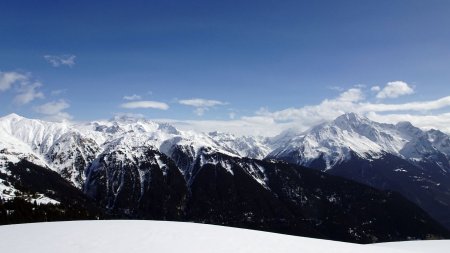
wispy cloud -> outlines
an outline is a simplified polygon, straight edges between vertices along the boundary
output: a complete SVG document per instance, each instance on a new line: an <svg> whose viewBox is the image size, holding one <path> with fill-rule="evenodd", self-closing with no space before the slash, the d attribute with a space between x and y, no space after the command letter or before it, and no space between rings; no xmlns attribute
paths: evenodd
<svg viewBox="0 0 450 253"><path fill-rule="evenodd" d="M18 106L23 106L28 104L37 99L45 99L45 94L41 91L42 83L36 80L28 73L13 72L0 72L0 92L3 91L11 90L13 95L13 103ZM65 110L70 107L69 103L62 99L59 100L45 103L32 108L36 113L42 114L44 119L53 121L70 120L73 118L70 114L64 111ZM65 92L65 90L54 90L49 94L54 95L59 95Z"/></svg>
<svg viewBox="0 0 450 253"><path fill-rule="evenodd" d="M188 106L195 107L194 112L196 115L201 116L212 107L223 105L226 105L227 103L221 101L215 100L206 99L198 98L192 98L194 99L189 99L179 100L178 103L184 105Z"/></svg>
<svg viewBox="0 0 450 253"><path fill-rule="evenodd" d="M115 113L113 118L117 120L120 119L140 119L145 118L145 115L137 113L128 113L118 112L120 113Z"/></svg>
<svg viewBox="0 0 450 253"><path fill-rule="evenodd" d="M415 126L425 129L438 129L445 132L450 133L450 113L446 113L430 114L427 115L406 113L400 114L379 114L374 112L367 115L370 119L380 122L389 123L397 123L402 121L406 121L410 122Z"/></svg>
<svg viewBox="0 0 450 253"><path fill-rule="evenodd" d="M34 107L34 109L36 112L44 115L44 119L54 121L58 121L71 120L73 117L68 113L63 110L65 110L70 107L70 104L66 101L61 99L61 100L54 101L50 102Z"/></svg>
<svg viewBox="0 0 450 253"><path fill-rule="evenodd" d="M27 80L28 80L28 76L24 74L16 72L0 72L0 92L3 91L9 90L14 84L23 82Z"/></svg>
<svg viewBox="0 0 450 253"><path fill-rule="evenodd" d="M18 89L18 95L15 96L14 101L17 105L23 105L27 104L36 99L39 98L41 99L44 98L44 93L38 90L42 85L40 82L36 82L30 83L24 82L26 83L22 83Z"/></svg>
<svg viewBox="0 0 450 253"><path fill-rule="evenodd" d="M381 89L377 86L372 87L373 90L380 90L377 94L376 97L380 99L389 98L396 98L400 96L412 94L414 93L414 89L409 85L405 82L401 81L392 81L394 82L390 82L382 89Z"/></svg>
<svg viewBox="0 0 450 253"><path fill-rule="evenodd" d="M290 127L292 125L283 123L276 122L269 118L265 117L258 117L242 117L238 119L228 120L185 120L163 119L156 119L156 121L169 123L182 130L193 130L201 132L205 132L218 131L232 133L238 135L254 135L271 136L275 135L279 133L283 130Z"/></svg>
<svg viewBox="0 0 450 253"><path fill-rule="evenodd" d="M433 100L425 101L414 101L403 103L382 103L377 100L373 102L377 95L382 89L367 88L364 86L355 86L342 92L334 98L325 99L317 104L288 108L281 110L271 111L267 108L261 108L252 115L244 116L237 118L233 114L230 120L200 120L178 121L174 120L173 124L182 129L187 129L191 128L201 131L209 131L218 130L235 133L241 135L252 135L257 134L269 136L278 134L281 131L288 128L296 128L301 131L321 123L332 120L346 112L355 112L381 122L395 123L407 120L420 127L425 128L436 128L450 133L450 113L434 113L438 110L442 110L446 108L450 108L450 96L447 96ZM396 94L405 94L409 92L398 92ZM391 98L396 93L391 91ZM391 85L386 85L386 87L394 87Z"/></svg>
<svg viewBox="0 0 450 253"><path fill-rule="evenodd" d="M339 86L327 86L328 89L341 92L342 91L345 89Z"/></svg>
<svg viewBox="0 0 450 253"><path fill-rule="evenodd" d="M181 100L177 101L181 104L189 106L198 107L210 107L220 105L224 105L227 103L216 100L212 100L197 98L193 98L195 99L189 99Z"/></svg>
<svg viewBox="0 0 450 253"><path fill-rule="evenodd" d="M75 65L75 61L76 57L75 55L65 54L63 55L44 55L44 59L54 67L66 66L71 67Z"/></svg>
<svg viewBox="0 0 450 253"><path fill-rule="evenodd" d="M379 92L381 90L380 86L372 86L371 89L371 91L375 92Z"/></svg>
<svg viewBox="0 0 450 253"><path fill-rule="evenodd" d="M450 96L445 97L429 101L418 101L403 103L394 103L390 104L382 103L372 103L365 100L363 95L363 90L356 88L352 88L340 94L337 98L331 99L326 99L317 105L311 105L298 108L289 108L282 110L271 112L267 110L261 110L256 113L260 117L265 117L274 120L275 122L292 123L290 124L304 130L322 122L331 120L344 113L349 112L356 112L366 116L375 118L379 120L381 114L396 112L398 114L392 114L390 118L392 123L394 118L399 121L411 118L415 119L414 122L419 122L418 118L423 118L425 113L432 115L431 111L450 107ZM427 126L434 126L438 128L442 127L442 124L434 124L433 121L427 121ZM428 120L433 119L432 117L427 117ZM425 126L422 122L419 126ZM415 115L413 118L411 115Z"/></svg>
<svg viewBox="0 0 450 253"><path fill-rule="evenodd" d="M169 109L169 105L165 103L161 102L153 101L133 101L135 102L130 102L121 104L121 108L132 109L145 108L165 110Z"/></svg>
<svg viewBox="0 0 450 253"><path fill-rule="evenodd" d="M444 108L450 106L450 96L445 97L434 100L412 102L397 104L371 103L363 103L358 106L360 106L358 110L362 112L371 112L369 111L377 112L381 112L404 111L411 111L424 112Z"/></svg>
<svg viewBox="0 0 450 253"><path fill-rule="evenodd" d="M59 89L57 90L52 90L51 93L52 96L56 96L61 95L67 92L67 90L65 89Z"/></svg>
<svg viewBox="0 0 450 253"><path fill-rule="evenodd" d="M139 95L135 94L128 96L124 96L123 99L126 100L139 100L143 98Z"/></svg>
<svg viewBox="0 0 450 253"><path fill-rule="evenodd" d="M362 100L366 97L365 96L361 88L351 88L346 91L342 92L336 100L338 101L345 102L357 102Z"/></svg>
<svg viewBox="0 0 450 253"><path fill-rule="evenodd" d="M58 113L70 107L69 103L68 103L64 100L57 100L59 101L54 101L43 104L35 107L35 111L42 114L50 115Z"/></svg>
<svg viewBox="0 0 450 253"><path fill-rule="evenodd" d="M11 71L7 72L0 72L0 92L4 92L13 88L13 92L17 95L15 95L13 100L15 104L21 106L29 103L34 100L38 98L45 98L44 93L40 89L43 83L33 80L30 74L26 74L18 72Z"/></svg>

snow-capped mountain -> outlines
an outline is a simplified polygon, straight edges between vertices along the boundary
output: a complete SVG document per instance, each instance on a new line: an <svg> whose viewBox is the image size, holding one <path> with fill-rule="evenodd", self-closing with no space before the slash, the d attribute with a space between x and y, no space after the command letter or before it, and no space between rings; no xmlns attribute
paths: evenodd
<svg viewBox="0 0 450 253"><path fill-rule="evenodd" d="M294 135L284 144L277 147L267 157L271 159L276 159L317 169L363 183L379 189L397 191L427 211L436 219L450 227L450 145L449 136L437 130L424 131L415 127L408 122L401 122L395 125L378 123L353 113L348 113L337 118L333 121L316 126L305 132ZM281 138L287 134L283 133L274 139Z"/></svg>
<svg viewBox="0 0 450 253"><path fill-rule="evenodd" d="M84 172L95 159L110 154L115 151L121 153L120 159L125 162L132 160L137 156L139 152L146 148L156 150L170 156L176 147L183 147L190 156L193 162L203 151L217 152L231 156L262 158L268 153L267 148L261 146L261 138L243 137L238 137L228 134L212 133L208 134L189 131L179 131L169 124L158 123L142 119L117 118L113 120L74 124L66 123L56 123L24 118L15 114L0 118L0 148L2 165L8 161L13 162L25 159L58 172L80 189L86 179ZM182 171L187 175L190 171Z"/></svg>
<svg viewBox="0 0 450 253"><path fill-rule="evenodd" d="M320 158L325 164L324 169L330 169L334 166L351 158L352 154L367 159L375 159L387 154L391 154L415 162L426 160L434 161L432 159L442 156L447 157L447 162L438 164L447 171L450 167L449 156L450 158L450 143L449 136L437 130L424 131L415 127L408 122L401 122L395 125L378 123L353 113L348 113L337 118L331 122L322 124L314 127L308 131L301 133L293 134L289 132L291 138L280 144L267 156L271 158L279 158L302 165L309 166L315 161ZM283 133L274 139L278 139L287 134Z"/></svg>
<svg viewBox="0 0 450 253"><path fill-rule="evenodd" d="M227 168L228 173L232 173L231 162L226 159L220 159L221 155L228 157L252 157L263 158L269 151L260 147L261 138L239 137L223 133L198 133L190 131L180 131L168 124L154 122L143 119L117 118L107 121L99 121L84 123L55 123L21 117L15 114L11 114L0 119L0 166L4 173L9 162L17 163L23 159L57 172L75 186L103 203L109 208L133 209L137 205L145 205L139 200L144 199L152 187L151 181L159 180L163 182L170 180L185 181L190 185L194 177L205 164L221 165ZM245 170L258 181L263 183L264 176L256 165L244 165ZM2 184L10 192L16 191ZM170 190L171 185L163 183L166 187ZM176 187L183 188L182 183ZM0 192L2 198L7 196Z"/></svg>
<svg viewBox="0 0 450 253"><path fill-rule="evenodd" d="M383 190L398 191L428 212L443 225L450 220L450 183L448 179L450 142L449 136L437 130L423 131L405 122L394 125L377 123L355 114L345 114L333 121L319 125L305 132L288 130L273 138L255 137L241 137L219 132L203 133L179 130L170 125L147 120L122 117L110 120L81 123L54 123L26 118L13 114L0 118L0 191L0 198L13 198L25 194L25 189L20 190L22 177L28 176L28 171L38 171L40 175L50 175L53 170L113 215L139 218L189 220L249 227L352 241L390 240L407 236L422 238L428 236L423 231L441 235L446 233L417 207L399 196ZM399 203L412 215L401 217L403 226L386 228L401 209ZM55 204L60 198L52 188L30 186L26 189L40 189L37 196L49 198L56 195ZM410 234L405 224L415 224L417 229ZM366 186L326 174L341 176L370 186ZM298 165L314 168L327 172L312 171ZM361 209L376 211L368 213L360 213ZM341 221L343 225L335 225L335 221ZM29 163L38 166L32 170ZM345 206L352 202L350 209Z"/></svg>
<svg viewBox="0 0 450 253"><path fill-rule="evenodd" d="M348 113L337 118L333 121L316 126L305 132L288 130L273 138L255 137L239 137L231 134L218 132L198 133L191 131L181 131L168 124L154 122L143 119L120 117L107 121L97 121L85 123L56 123L26 118L13 114L0 118L0 166L23 159L56 171L78 188L82 188L89 171L95 170L89 167L96 161L93 166L98 166L100 160L115 154L115 161L125 164L138 164L139 157L148 150L153 150L165 155L173 160L187 181L191 180L196 162L217 164L213 158L209 161L204 159L212 154L218 153L233 157L262 159L266 158L283 160L292 163L327 170L334 168L356 156L364 160L370 161L381 158L389 154L408 161L417 166L440 167L440 173L447 173L450 169L450 137L437 130L423 131L407 122L401 122L395 125L378 123L353 113Z"/></svg>

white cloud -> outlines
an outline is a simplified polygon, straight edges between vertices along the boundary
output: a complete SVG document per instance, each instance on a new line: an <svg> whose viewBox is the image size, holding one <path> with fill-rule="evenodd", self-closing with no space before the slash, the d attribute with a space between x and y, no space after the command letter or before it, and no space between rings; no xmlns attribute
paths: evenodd
<svg viewBox="0 0 450 253"><path fill-rule="evenodd" d="M289 108L282 110L271 112L266 109L261 109L255 113L256 115L270 118L277 122L285 123L285 126L291 125L303 130L305 130L315 125L323 122L332 120L342 114L348 112L355 112L367 116L371 116L394 112L406 112L394 114L390 119L394 122L411 118L413 122L417 122L419 127L429 127L442 128L445 124L437 123L450 121L446 119L439 119L435 117L431 117L432 111L450 107L450 96L445 97L429 101L419 101L397 104L375 103L371 103L364 100L363 90L353 88L342 93L337 98L331 99L326 99L317 105L310 105L298 108ZM425 119L423 113L429 113ZM385 116L380 116L376 118L378 120ZM419 121L427 119L426 123ZM415 115L414 118L410 115ZM440 115L443 117L446 115Z"/></svg>
<svg viewBox="0 0 450 253"><path fill-rule="evenodd" d="M50 102L34 107L35 111L42 114L50 115L55 114L64 110L70 107L70 105L64 100L59 100L57 101Z"/></svg>
<svg viewBox="0 0 450 253"><path fill-rule="evenodd" d="M63 55L46 55L45 54L44 59L54 67L67 66L71 67L75 65L75 60L76 56L74 55L70 55L67 54Z"/></svg>
<svg viewBox="0 0 450 253"><path fill-rule="evenodd" d="M64 100L61 99L61 100L49 102L35 107L34 106L34 110L38 113L45 115L43 119L54 121L58 121L71 120L73 117L68 113L63 111L70 107L70 104Z"/></svg>
<svg viewBox="0 0 450 253"><path fill-rule="evenodd" d="M444 108L450 106L450 96L449 96L438 99L429 101L410 102L399 104L394 104L372 103L362 103L357 106L359 107L358 111L364 112L368 112L372 111L377 112L405 111L413 111L424 112Z"/></svg>
<svg viewBox="0 0 450 253"><path fill-rule="evenodd" d="M194 108L194 113L199 116L200 116L204 115L205 111L209 110L208 109L207 107L199 107L195 109Z"/></svg>
<svg viewBox="0 0 450 253"><path fill-rule="evenodd" d="M377 121L393 123L406 120L422 128L436 128L450 133L450 113L435 114L434 111L450 107L450 96L428 101L415 101L404 103L391 103L369 102L365 97L365 91L361 88L352 88L343 92L334 98L326 99L315 105L309 105L297 108L292 107L276 111L271 111L266 108L259 109L254 115L246 116L237 119L223 120L174 121L176 125L183 129L189 129L190 128L202 131L209 131L218 130L242 135L249 134L274 135L287 128L296 128L300 130L306 130L318 124L332 120L344 113L351 112L355 112Z"/></svg>
<svg viewBox="0 0 450 253"><path fill-rule="evenodd" d="M356 112L362 114L367 114L372 112L376 112L380 113L384 112L405 111L412 111L421 112L435 110L450 106L450 96L430 101L414 102L399 104L393 104L371 103L357 100L359 96L347 95L355 92L348 93L348 90L335 99L327 99L323 101L318 105L306 106L299 108L288 108L283 110L271 112L262 110L258 111L257 115L268 117L270 117L277 121L295 121L304 129L305 129L321 122L331 120L344 113L349 112ZM342 99L345 98L354 98L352 99Z"/></svg>
<svg viewBox="0 0 450 253"><path fill-rule="evenodd" d="M25 75L17 72L0 72L0 91L5 91L11 88L14 84L26 81L29 78Z"/></svg>
<svg viewBox="0 0 450 253"><path fill-rule="evenodd" d="M376 97L380 99L389 98L396 98L400 96L407 95L414 93L414 89L407 84L406 82L400 81L392 81L394 82L389 82L382 90L377 93Z"/></svg>
<svg viewBox="0 0 450 253"><path fill-rule="evenodd" d="M212 107L223 105L226 105L227 103L221 101L197 98L195 98L191 99L179 100L178 103L183 105L195 107L194 112L196 115L201 116Z"/></svg>
<svg viewBox="0 0 450 253"><path fill-rule="evenodd" d="M378 92L382 89L378 86L373 86L372 88L371 86L371 91L376 92Z"/></svg>
<svg viewBox="0 0 450 253"><path fill-rule="evenodd" d="M42 119L49 121L61 122L65 121L69 121L73 119L73 116L66 112L59 112L59 113L51 115L46 116Z"/></svg>
<svg viewBox="0 0 450 253"><path fill-rule="evenodd" d="M179 100L178 102L183 105L191 106L196 107L211 107L219 105L226 105L227 103L216 100L212 100L197 98L193 98L195 99L191 99Z"/></svg>
<svg viewBox="0 0 450 253"><path fill-rule="evenodd" d="M40 89L43 85L41 82L33 80L30 74L24 74L16 72L0 72L0 91L8 90L12 88L14 93L13 103L18 106L22 106L30 103L36 99L42 99L46 97ZM32 108L37 112L44 115L44 119L55 121L68 120L72 119L72 116L66 112L63 111L70 106L67 102L63 100L49 102ZM55 90L50 93L54 95L64 94L65 90Z"/></svg>
<svg viewBox="0 0 450 253"><path fill-rule="evenodd" d="M364 94L360 88L352 88L340 94L337 100L345 102L356 102L364 99L365 98Z"/></svg>
<svg viewBox="0 0 450 253"><path fill-rule="evenodd" d="M118 120L119 119L140 119L145 118L145 115L137 113L127 113L119 112L114 114L114 119Z"/></svg>
<svg viewBox="0 0 450 253"><path fill-rule="evenodd" d="M250 135L273 136L279 133L283 130L292 126L281 123L277 123L272 120L273 119L261 117L257 118L253 117L242 117L241 119L229 120L185 120L163 119L155 119L155 121L161 122L165 122L169 123L182 130L192 130L202 132L207 132L218 131L232 133L238 135Z"/></svg>
<svg viewBox="0 0 450 253"><path fill-rule="evenodd" d="M22 83L18 89L18 95L15 96L14 101L17 105L24 105L29 103L35 99L40 98L40 99L44 98L44 94L40 91L37 89L43 85L39 82L35 82L33 83Z"/></svg>
<svg viewBox="0 0 450 253"><path fill-rule="evenodd" d="M133 101L135 102L130 102L121 104L121 107L124 108L129 109L148 108L155 109L166 110L170 107L165 103L154 101Z"/></svg>
<svg viewBox="0 0 450 253"><path fill-rule="evenodd" d="M375 121L387 123L392 123L394 124L402 121L406 121L410 122L415 126L425 129L438 129L445 132L450 133L450 113L442 113L433 115L429 115L399 114L383 114L383 115L375 113L370 113L366 116Z"/></svg>
<svg viewBox="0 0 450 253"><path fill-rule="evenodd" d="M44 93L38 89L43 85L40 82L32 80L31 75L12 71L13 72L0 72L0 92L12 89L15 94L16 94L13 100L15 104L21 106L29 103L38 98L45 98Z"/></svg>
<svg viewBox="0 0 450 253"><path fill-rule="evenodd" d="M135 94L128 96L124 96L123 99L126 100L139 100L143 98L139 95Z"/></svg>

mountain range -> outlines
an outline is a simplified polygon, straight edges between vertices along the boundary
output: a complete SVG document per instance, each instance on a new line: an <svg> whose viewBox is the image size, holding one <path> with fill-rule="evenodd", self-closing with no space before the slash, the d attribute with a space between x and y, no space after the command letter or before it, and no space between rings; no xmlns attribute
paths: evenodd
<svg viewBox="0 0 450 253"><path fill-rule="evenodd" d="M81 207L77 215L84 210L89 210L89 217L111 217L147 219L185 220L258 229L277 232L355 242L370 242L408 239L449 238L450 220L450 136L438 130L425 131L405 122L394 124L377 123L354 113L347 113L330 122L324 123L302 132L290 129L274 137L239 136L219 132L203 133L179 130L170 125L147 120L121 117L110 120L81 123L58 123L26 118L13 114L0 118L0 197L5 200L23 199L42 205Z"/></svg>

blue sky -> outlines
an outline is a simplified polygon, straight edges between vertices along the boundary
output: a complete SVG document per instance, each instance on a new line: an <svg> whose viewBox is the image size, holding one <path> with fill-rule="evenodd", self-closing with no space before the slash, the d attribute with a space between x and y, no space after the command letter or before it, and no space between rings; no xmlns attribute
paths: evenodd
<svg viewBox="0 0 450 253"><path fill-rule="evenodd" d="M331 118L348 110L357 110L363 104L388 104L393 105L437 101L450 95L450 1L387 0L383 1L68 1L7 1L0 1L0 116L14 112L25 116L46 119L67 119L77 121L110 118L118 114L139 114L148 118L187 123L203 129L214 124L229 127L255 124L280 130L287 123L305 128L314 123ZM421 110L392 110L368 109L360 112L378 120L397 121L405 119L416 122L447 115L448 107L445 101L439 106ZM333 105L333 111L325 115L320 115L324 101L337 101L342 94L356 94L354 90L358 90L360 97L354 97L351 106L339 104ZM395 83L389 89L395 95L377 96L390 83ZM312 123L301 123L311 119L311 114L316 117ZM441 127L434 120L435 124L422 127ZM278 116L286 114L288 109L294 116Z"/></svg>

